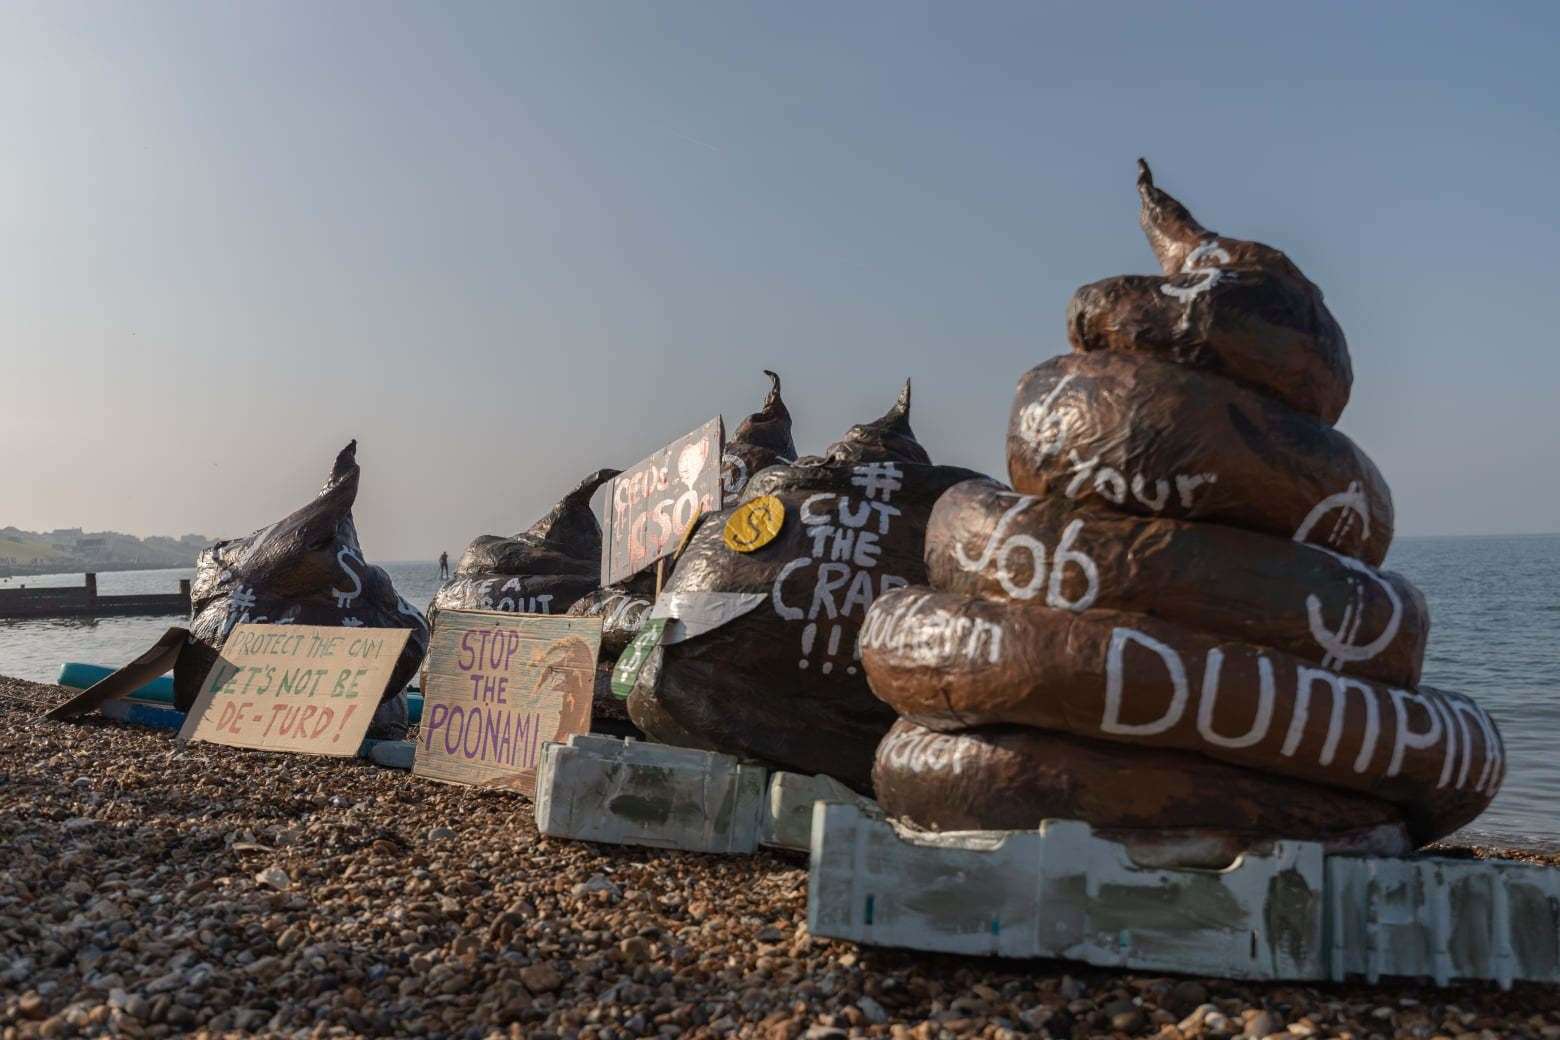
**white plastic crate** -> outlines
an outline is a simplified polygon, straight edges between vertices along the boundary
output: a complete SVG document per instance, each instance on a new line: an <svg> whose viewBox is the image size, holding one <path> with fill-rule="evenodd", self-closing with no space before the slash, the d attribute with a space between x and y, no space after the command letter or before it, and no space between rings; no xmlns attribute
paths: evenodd
<svg viewBox="0 0 1560 1040"><path fill-rule="evenodd" d="M815 935L920 950L1015 957L1059 957L1100 965L1271 980L1427 978L1444 985L1454 981L1492 981L1508 989L1517 980L1560 984L1560 870L1515 862L1424 856L1393 858L1326 856L1318 843L1284 841L1242 856L1224 870L1144 867L1133 862L1124 845L1095 836L1086 823L1046 820L1037 831L932 833L900 827L847 805L820 803L815 808L809 893L809 928Z"/></svg>
<svg viewBox="0 0 1560 1040"><path fill-rule="evenodd" d="M1493 980L1508 989L1515 980L1560 983L1560 870L1512 861L1420 857L1397 859L1334 856L1326 864L1327 906L1332 979L1362 976L1372 982L1384 976L1423 976L1444 985L1457 980Z"/></svg>
<svg viewBox="0 0 1560 1040"><path fill-rule="evenodd" d="M773 772L725 754L595 735L574 735L565 743L544 743L538 768L535 817L542 834L581 840L727 854L751 854L763 845L806 851L810 845L813 802L820 798L851 800L870 813L876 806L828 777Z"/></svg>
<svg viewBox="0 0 1560 1040"><path fill-rule="evenodd" d="M809 928L815 935L922 950L1022 958L1061 957L1098 965L1197 973L1234 978L1323 978L1327 974L1320 911L1324 861L1318 844L1276 841L1265 854L1246 854L1225 870L1169 869L1137 866L1121 844L1096 837L1087 823L1047 820L1037 831L933 833L904 830L849 805L821 803L815 807L809 898Z"/></svg>

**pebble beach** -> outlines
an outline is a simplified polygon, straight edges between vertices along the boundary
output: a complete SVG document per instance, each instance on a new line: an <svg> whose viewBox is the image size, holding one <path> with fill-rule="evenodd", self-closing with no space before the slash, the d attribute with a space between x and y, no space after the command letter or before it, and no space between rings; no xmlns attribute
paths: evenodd
<svg viewBox="0 0 1560 1040"><path fill-rule="evenodd" d="M1560 1038L1560 991L1544 987L1304 986L1129 974L1064 963L932 956L815 939L806 931L806 857L770 853L730 858L560 841L537 835L528 801L518 795L445 786L361 762L253 752L200 743L180 747L169 733L122 727L95 717L75 725L35 719L72 692L52 685L0 679L0 1039L93 1036L745 1037L1119 1037Z"/></svg>

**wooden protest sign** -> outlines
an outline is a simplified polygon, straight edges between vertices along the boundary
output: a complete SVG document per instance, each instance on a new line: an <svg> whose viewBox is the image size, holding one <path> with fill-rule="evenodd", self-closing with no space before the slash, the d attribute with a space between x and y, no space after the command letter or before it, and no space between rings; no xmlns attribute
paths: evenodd
<svg viewBox="0 0 1560 1040"><path fill-rule="evenodd" d="M722 493L720 470L724 434L722 420L718 416L615 477L607 485L603 542L602 585L618 583L673 552L680 536L699 515L721 507Z"/></svg>
<svg viewBox="0 0 1560 1040"><path fill-rule="evenodd" d="M412 772L418 775L449 782L512 789L534 798L537 766L542 743L589 731L592 699L601 634L601 619L478 611L441 610L433 629L423 683L423 709Z"/></svg>
<svg viewBox="0 0 1560 1040"><path fill-rule="evenodd" d="M290 625L240 624L233 629L208 674L180 732L180 740L204 740L237 747L349 757L356 754L412 630L406 629Z"/></svg>

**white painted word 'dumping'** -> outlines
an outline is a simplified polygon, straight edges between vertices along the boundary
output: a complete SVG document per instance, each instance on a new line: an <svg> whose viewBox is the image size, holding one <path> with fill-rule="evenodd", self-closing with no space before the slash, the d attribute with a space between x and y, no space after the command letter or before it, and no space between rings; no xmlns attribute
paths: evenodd
<svg viewBox="0 0 1560 1040"><path fill-rule="evenodd" d="M1112 632L1106 657L1106 690L1099 732L1113 736L1145 737L1167 732L1180 723L1191 706L1192 692L1186 666L1178 650L1133 628L1117 627ZM1384 775L1390 778L1401 774L1406 753L1442 748L1442 766L1437 786L1467 787L1475 749L1470 719L1482 738L1482 767L1474 781L1474 790L1493 793L1501 779L1503 752L1492 723L1482 709L1466 698L1385 688L1397 724ZM1350 693L1356 694L1366 716L1353 766L1354 773L1365 773L1377 756L1381 730L1381 700L1375 690L1363 681L1300 663L1295 667L1293 706L1280 755L1295 757L1310 717L1314 692L1320 687L1330 695L1330 715L1317 764L1332 766L1344 736L1345 710ZM1235 749L1256 746L1270 735L1277 716L1277 679L1272 660L1258 654L1259 691L1254 720L1245 734L1220 734L1214 728L1213 719L1219 694L1224 651L1213 647L1205 655L1195 717L1197 734L1209 747ZM1162 664L1172 691L1158 717L1141 722L1123 723L1127 647L1134 645L1151 652ZM1427 726L1417 730L1410 727L1409 706L1421 708Z"/></svg>

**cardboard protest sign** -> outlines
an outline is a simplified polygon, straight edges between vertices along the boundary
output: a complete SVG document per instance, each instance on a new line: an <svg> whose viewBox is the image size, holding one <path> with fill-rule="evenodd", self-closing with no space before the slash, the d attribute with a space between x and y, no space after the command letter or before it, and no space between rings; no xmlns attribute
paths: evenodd
<svg viewBox="0 0 1560 1040"><path fill-rule="evenodd" d="M233 628L203 683L179 737L239 747L348 757L356 755L410 635L411 629L289 625L239 624Z"/></svg>
<svg viewBox="0 0 1560 1040"><path fill-rule="evenodd" d="M721 463L724 430L718 416L615 477L607 486L601 584L610 585L624 580L673 552L680 537L700 514L722 507Z"/></svg>
<svg viewBox="0 0 1560 1040"><path fill-rule="evenodd" d="M541 743L588 731L601 633L601 618L470 611L441 611L435 624L423 682L424 704L412 773L442 781L511 789L533 797Z"/></svg>

